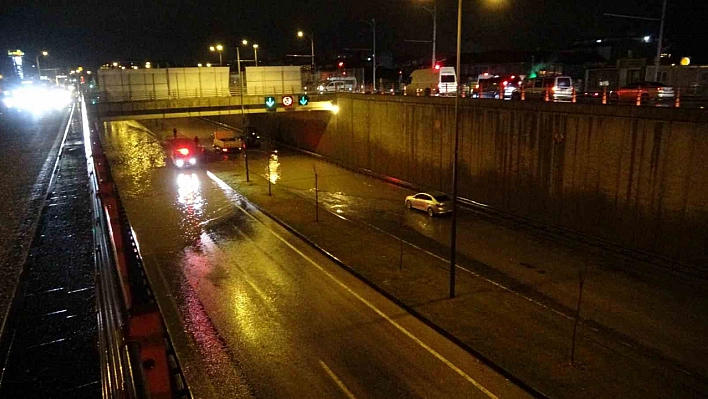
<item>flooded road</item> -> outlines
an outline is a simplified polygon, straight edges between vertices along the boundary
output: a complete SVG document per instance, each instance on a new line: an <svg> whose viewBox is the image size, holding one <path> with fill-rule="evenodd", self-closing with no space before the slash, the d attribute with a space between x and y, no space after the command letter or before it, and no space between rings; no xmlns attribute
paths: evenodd
<svg viewBox="0 0 708 399"><path fill-rule="evenodd" d="M125 207L138 240L157 297L195 397L321 398L430 397L463 398L525 397L522 392L467 354L263 215L243 197L206 168L175 169L166 158L160 139L136 122L112 122L103 137L104 148ZM277 159L272 157L262 172L277 185L282 172Z"/></svg>

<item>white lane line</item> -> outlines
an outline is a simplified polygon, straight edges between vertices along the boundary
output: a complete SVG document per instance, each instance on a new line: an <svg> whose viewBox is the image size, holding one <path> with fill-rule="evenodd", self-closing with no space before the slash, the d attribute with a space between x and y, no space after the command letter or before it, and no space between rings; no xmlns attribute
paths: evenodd
<svg viewBox="0 0 708 399"><path fill-rule="evenodd" d="M426 344L371 303L359 295L346 285L340 281L312 259L294 246L273 230L237 204L234 205L256 222L262 224L272 234L301 257L318 269L333 281L396 328L420 346L442 362L477 388L491 399L497 399L499 398L488 390L478 382L452 363L439 353ZM207 175L220 187L226 191L235 193L235 190L212 173L207 171Z"/></svg>
<svg viewBox="0 0 708 399"><path fill-rule="evenodd" d="M330 368L321 360L319 362L322 367L325 371L345 394L348 398L352 399L356 399L356 398L353 394L344 384Z"/></svg>

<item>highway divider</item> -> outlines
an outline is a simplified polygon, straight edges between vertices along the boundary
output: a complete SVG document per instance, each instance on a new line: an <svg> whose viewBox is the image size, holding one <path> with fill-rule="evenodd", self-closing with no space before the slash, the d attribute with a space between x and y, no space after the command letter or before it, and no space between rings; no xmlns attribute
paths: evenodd
<svg viewBox="0 0 708 399"><path fill-rule="evenodd" d="M98 136L100 127L96 119L90 120L86 104L81 98L81 112L94 219L94 234L96 271L98 339L101 363L102 393L103 398L192 398L165 327L164 321L143 266L142 256L123 207Z"/></svg>

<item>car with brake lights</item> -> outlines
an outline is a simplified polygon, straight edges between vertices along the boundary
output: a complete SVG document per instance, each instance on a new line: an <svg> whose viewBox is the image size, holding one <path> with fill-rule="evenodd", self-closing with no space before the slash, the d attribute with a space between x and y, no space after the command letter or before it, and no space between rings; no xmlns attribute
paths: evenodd
<svg viewBox="0 0 708 399"><path fill-rule="evenodd" d="M185 138L177 138L171 141L170 155L173 165L178 168L184 168L196 166L198 165L199 161L200 150L193 140Z"/></svg>

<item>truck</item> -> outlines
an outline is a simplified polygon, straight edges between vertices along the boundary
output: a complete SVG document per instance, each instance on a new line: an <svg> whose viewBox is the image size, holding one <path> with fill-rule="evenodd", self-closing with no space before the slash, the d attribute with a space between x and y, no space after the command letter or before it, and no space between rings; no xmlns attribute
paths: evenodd
<svg viewBox="0 0 708 399"><path fill-rule="evenodd" d="M212 133L213 142L213 146L216 151L224 153L228 153L237 152L241 150L243 146L243 141L241 137L237 136L236 132L228 130L219 130Z"/></svg>

